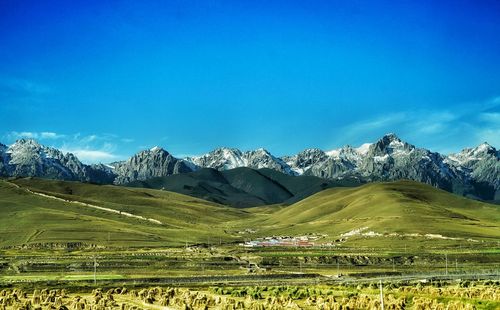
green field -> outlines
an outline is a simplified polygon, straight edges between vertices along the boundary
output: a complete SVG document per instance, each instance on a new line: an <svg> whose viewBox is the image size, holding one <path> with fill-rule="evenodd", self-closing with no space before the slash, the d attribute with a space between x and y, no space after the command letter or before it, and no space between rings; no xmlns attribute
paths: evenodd
<svg viewBox="0 0 500 310"><path fill-rule="evenodd" d="M79 293L92 304L94 296L90 292L98 287L105 289L120 287L139 290L160 286L187 287L183 294L202 294L245 302L246 295L232 292L237 288L279 285L330 291L336 305L362 302L375 303L376 289L369 285L381 279L387 284L412 287L421 279L433 279L452 289L461 281L483 279L476 286L489 292L483 281L497 281L500 268L500 207L462 198L420 183L405 181L369 184L354 188L337 188L327 189L291 205L275 205L238 209L167 191L26 178L0 181L0 286L31 291L38 288L67 289L68 303ZM498 305L497 297L480 296L470 302L447 292L442 296L430 289L419 292L394 291L388 303L404 300L408 309L417 309L417 303L435 303L464 305L469 304L481 309L495 309ZM243 247L239 244L272 236L313 237L314 246ZM114 296L118 305L122 303L142 309L159 309L161 294L149 305L144 298L128 294ZM315 309L317 302L301 297L290 301L300 308ZM263 291L254 305L265 305L270 294ZM211 289L227 287L228 293ZM182 304L174 302L171 308L182 308Z"/></svg>

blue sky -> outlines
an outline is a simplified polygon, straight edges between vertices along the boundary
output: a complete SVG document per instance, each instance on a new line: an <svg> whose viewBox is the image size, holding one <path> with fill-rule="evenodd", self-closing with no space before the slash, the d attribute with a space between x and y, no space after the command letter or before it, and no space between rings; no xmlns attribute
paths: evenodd
<svg viewBox="0 0 500 310"><path fill-rule="evenodd" d="M216 1L173 0L169 1L36 1L2 0L0 7L0 141L8 145L21 137L34 137L43 143L76 153L85 162L107 162L125 158L141 150L158 144L177 156L201 154L220 146L238 147L244 150L265 147L276 155L293 154L311 146L329 150L346 144L357 145L373 141L389 131L413 144L446 153L485 142L500 147L500 1Z"/></svg>

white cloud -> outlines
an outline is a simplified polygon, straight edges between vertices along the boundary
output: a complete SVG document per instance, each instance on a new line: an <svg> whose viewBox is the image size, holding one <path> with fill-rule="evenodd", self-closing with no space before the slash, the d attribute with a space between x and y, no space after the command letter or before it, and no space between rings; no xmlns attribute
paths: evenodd
<svg viewBox="0 0 500 310"><path fill-rule="evenodd" d="M15 138L15 139L28 138L32 139L37 138L37 133L31 132L18 132L14 131L9 134Z"/></svg>
<svg viewBox="0 0 500 310"><path fill-rule="evenodd" d="M63 138L66 136L64 135L59 134L52 132L41 132L40 135L40 139L58 139Z"/></svg>
<svg viewBox="0 0 500 310"><path fill-rule="evenodd" d="M81 162L88 163L94 163L109 162L117 159L119 157L113 153L102 150L82 149L70 149L64 148L60 150L65 153L71 153L78 157Z"/></svg>
<svg viewBox="0 0 500 310"><path fill-rule="evenodd" d="M117 148L116 142L121 140L115 135L100 135L94 134L82 136L80 133L72 135L69 139L64 139L64 144L59 148L63 151L72 153L76 156L83 162L88 164L95 163L105 163L121 159L115 152Z"/></svg>
<svg viewBox="0 0 500 310"><path fill-rule="evenodd" d="M54 133L56 132L26 132L28 131L21 132L13 131L9 133L8 132L7 136L9 139L13 139L15 140L24 138L33 139L45 140L56 139L60 139L65 137L65 135Z"/></svg>
<svg viewBox="0 0 500 310"><path fill-rule="evenodd" d="M379 135L380 132L385 133L394 131L395 127L406 119L406 114L402 112L400 113L395 113L378 116L353 123L339 129L337 127L335 135L336 135L335 140L342 145L354 143L356 139L360 137L366 139L374 136L373 134Z"/></svg>
<svg viewBox="0 0 500 310"><path fill-rule="evenodd" d="M402 112L400 113L396 113L380 116L376 118L367 120L360 122L355 123L349 126L349 131L359 132L375 130L389 127L406 119L406 114Z"/></svg>

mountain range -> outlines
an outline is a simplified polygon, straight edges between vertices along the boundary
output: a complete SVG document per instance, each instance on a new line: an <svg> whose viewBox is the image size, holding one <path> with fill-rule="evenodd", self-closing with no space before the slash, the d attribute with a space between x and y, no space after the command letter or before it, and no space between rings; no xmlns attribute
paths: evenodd
<svg viewBox="0 0 500 310"><path fill-rule="evenodd" d="M208 174L223 182L216 185L228 184L237 190L227 179L226 171L244 167L254 169L269 169L288 176L306 176L322 178L329 181L356 180L360 183L406 179L422 182L447 191L472 198L494 202L500 202L500 151L486 143L473 148L467 148L458 153L446 155L420 148L401 140L394 134L388 134L373 143L368 143L356 148L347 146L334 150L307 149L293 156L276 157L264 149L243 152L234 148L219 148L201 156L182 158L177 158L162 148L158 147L142 151L123 161L106 164L85 165L75 156L50 147L44 146L31 139L22 139L9 146L0 144L0 176L11 177L25 177L30 176L63 180L71 180L102 184L130 185L151 187L151 184L162 184L171 190L175 187L187 193L199 192L200 180ZM188 175L167 180L140 183L155 178L160 178L187 174ZM200 172L204 168L210 168L210 174L204 170ZM283 196L283 201L292 198L293 194L287 198ZM330 187L332 183L326 182L326 187ZM217 176L217 170L223 173ZM171 185L177 182L182 185ZM272 203L273 199L264 202Z"/></svg>

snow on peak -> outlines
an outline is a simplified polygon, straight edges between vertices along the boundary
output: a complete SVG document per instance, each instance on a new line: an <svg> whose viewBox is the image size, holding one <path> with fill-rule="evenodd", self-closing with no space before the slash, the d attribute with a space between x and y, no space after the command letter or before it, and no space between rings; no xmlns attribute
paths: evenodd
<svg viewBox="0 0 500 310"><path fill-rule="evenodd" d="M21 146L25 146L30 147L28 146L35 147L40 147L41 145L34 139L27 138L23 138L16 141L12 146L12 147Z"/></svg>
<svg viewBox="0 0 500 310"><path fill-rule="evenodd" d="M149 150L152 152L154 152L162 150L162 148L158 146L155 146Z"/></svg>
<svg viewBox="0 0 500 310"><path fill-rule="evenodd" d="M261 148L256 149L255 152L267 154L270 154L269 151L268 151L264 148L261 147Z"/></svg>
<svg viewBox="0 0 500 310"><path fill-rule="evenodd" d="M479 146L475 148L475 152L486 152L494 149L493 148L490 144L486 143L488 142L483 142L483 143L479 145Z"/></svg>
<svg viewBox="0 0 500 310"><path fill-rule="evenodd" d="M340 153L340 149L336 149L332 150L325 152L328 156L333 157L339 157Z"/></svg>
<svg viewBox="0 0 500 310"><path fill-rule="evenodd" d="M399 149L404 148L405 144L400 140L399 139L397 140L392 140L389 144L389 146L393 148L394 149Z"/></svg>
<svg viewBox="0 0 500 310"><path fill-rule="evenodd" d="M356 149L357 152L362 155L366 155L368 153L369 149L372 144L373 143L365 143L363 144L357 148Z"/></svg>

